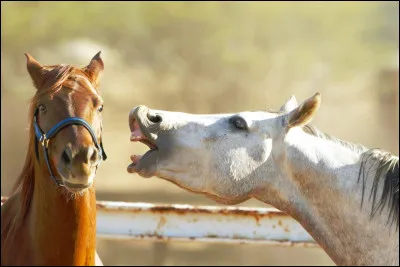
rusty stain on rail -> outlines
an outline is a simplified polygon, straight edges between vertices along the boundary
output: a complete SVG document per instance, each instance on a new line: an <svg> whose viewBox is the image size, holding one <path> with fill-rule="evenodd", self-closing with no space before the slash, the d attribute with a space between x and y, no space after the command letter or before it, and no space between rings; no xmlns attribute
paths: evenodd
<svg viewBox="0 0 400 267"><path fill-rule="evenodd" d="M128 203L120 202L120 205L111 207L103 202L97 202L97 209L106 212L124 212L139 213L148 212L154 214L165 214L181 216L188 215L206 216L209 215L220 215L225 218L230 217L233 219L237 218L238 216L249 219L250 218L254 218L257 226L260 226L260 220L266 218L270 219L274 218L277 219L281 218L283 219L289 217L285 213L273 208L266 208L260 209L254 208L232 207L228 207L218 208L211 206L175 205L164 204L156 205L148 205L147 207L139 206L133 206ZM283 229L287 232L291 231L287 226L283 226L281 220L278 220L278 225L285 228ZM199 219L193 217L192 221L195 222ZM159 222L159 227L166 222ZM273 229L277 226L273 225Z"/></svg>
<svg viewBox="0 0 400 267"><path fill-rule="evenodd" d="M148 206L128 205L133 203L119 202L112 202L114 203L118 203L119 205L110 206L109 203L102 201L98 201L96 205L98 210L111 211L115 211L138 212L147 211L153 213L173 213L179 215L187 215L188 213L195 214L211 214L230 215L241 216L250 217L248 216L255 217L266 216L270 218L280 216L285 217L289 216L284 213L274 208L258 208L236 207L225 207L203 206L198 206L175 204L162 204L156 205L145 203Z"/></svg>
<svg viewBox="0 0 400 267"><path fill-rule="evenodd" d="M236 243L240 244L253 243L286 246L319 247L312 238L293 218L274 208L227 207L207 206L196 206L180 204L167 205L163 204L157 205L149 203L140 203L97 201L97 233L99 237L117 239L152 239L158 241L180 240L185 241L220 242ZM2 205L8 198L2 196Z"/></svg>

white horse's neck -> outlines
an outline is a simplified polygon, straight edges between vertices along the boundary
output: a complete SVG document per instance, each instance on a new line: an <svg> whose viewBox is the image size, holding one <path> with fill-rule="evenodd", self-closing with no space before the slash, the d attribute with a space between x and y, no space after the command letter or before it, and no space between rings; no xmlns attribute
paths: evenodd
<svg viewBox="0 0 400 267"><path fill-rule="evenodd" d="M275 186L268 186L268 190L258 192L256 198L273 205L295 218L313 237L337 265L369 265L373 264L384 265L398 263L398 232L386 225L387 217L386 210L381 215L370 219L371 205L368 198L374 179L366 179L364 202L361 209L362 185L358 180L360 168L360 158L364 151L347 147L339 143L309 134L298 128L292 128L286 136L282 150L282 155L276 155L280 160L275 163L281 165L282 172Z"/></svg>

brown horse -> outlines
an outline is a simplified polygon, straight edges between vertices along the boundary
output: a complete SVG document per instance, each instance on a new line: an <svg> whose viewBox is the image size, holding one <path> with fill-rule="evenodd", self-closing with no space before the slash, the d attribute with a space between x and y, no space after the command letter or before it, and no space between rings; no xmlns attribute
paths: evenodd
<svg viewBox="0 0 400 267"><path fill-rule="evenodd" d="M99 163L106 158L101 142L103 101L98 91L99 77L105 66L98 52L87 67L79 68L69 65L61 65L43 66L26 53L28 71L37 90L30 104L29 144L23 169L9 199L1 208L1 265L102 265L95 249L96 241L96 201L93 183Z"/></svg>

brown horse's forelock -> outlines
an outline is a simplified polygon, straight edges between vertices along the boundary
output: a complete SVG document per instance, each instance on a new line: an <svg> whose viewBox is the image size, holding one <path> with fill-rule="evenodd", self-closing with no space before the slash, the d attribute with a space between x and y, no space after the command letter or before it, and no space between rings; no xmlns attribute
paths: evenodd
<svg viewBox="0 0 400 267"><path fill-rule="evenodd" d="M77 70L76 68L70 65L58 65L53 67L48 67L48 70L44 77L45 81L42 87L38 89L36 93L31 100L31 103L37 103L39 99L46 95L50 96L59 91L62 87L63 83L67 80L69 76L73 75Z"/></svg>

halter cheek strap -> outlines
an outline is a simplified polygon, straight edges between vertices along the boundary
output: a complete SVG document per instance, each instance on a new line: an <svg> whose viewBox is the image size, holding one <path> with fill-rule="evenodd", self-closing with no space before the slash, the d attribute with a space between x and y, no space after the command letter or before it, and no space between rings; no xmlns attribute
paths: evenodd
<svg viewBox="0 0 400 267"><path fill-rule="evenodd" d="M100 144L99 144L95 134L91 126L84 120L80 118L74 117L67 118L59 122L46 133L43 132L39 126L37 118L38 114L38 108L35 110L33 124L35 132L36 139L35 146L35 151L37 160L39 160L38 143L42 145L46 163L51 177L55 183L59 186L64 186L61 182L56 179L52 172L48 155L48 145L50 140L63 128L69 125L81 125L85 127L90 133L94 143L99 152L100 152L101 158L100 160L106 160L107 156L104 150L103 145L101 140Z"/></svg>

